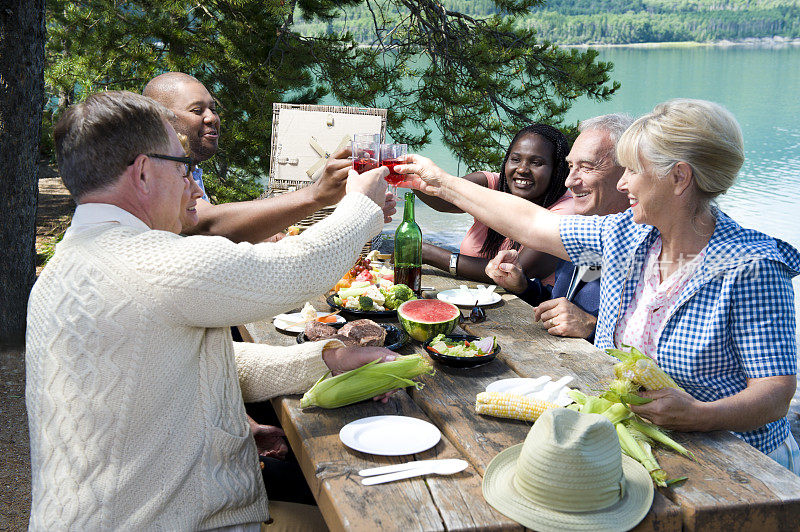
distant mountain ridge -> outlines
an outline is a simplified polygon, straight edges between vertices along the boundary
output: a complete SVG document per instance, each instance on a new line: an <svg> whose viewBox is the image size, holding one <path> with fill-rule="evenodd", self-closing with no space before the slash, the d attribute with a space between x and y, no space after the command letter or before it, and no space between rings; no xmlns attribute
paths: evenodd
<svg viewBox="0 0 800 532"><path fill-rule="evenodd" d="M796 0L552 0L533 10L527 15L518 17L518 23L524 27L536 29L540 38L559 44L627 44L651 42L665 42L739 40L778 37L793 39L800 38L800 1ZM347 30L351 32L362 42L369 44L374 38L373 17L365 7L345 9L346 15L329 23L300 21L297 29L306 34ZM477 18L495 16L495 4L489 0L442 0L445 7Z"/></svg>

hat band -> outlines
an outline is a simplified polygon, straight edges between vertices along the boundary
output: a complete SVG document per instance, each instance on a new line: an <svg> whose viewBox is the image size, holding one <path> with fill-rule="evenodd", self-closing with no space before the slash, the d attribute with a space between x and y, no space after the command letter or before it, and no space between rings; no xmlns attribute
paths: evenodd
<svg viewBox="0 0 800 532"><path fill-rule="evenodd" d="M519 495L531 502L551 510L570 513L575 513L599 511L617 504L624 496L626 492L626 480L623 473L615 484L583 490L574 490L569 493L564 492L556 487L528 481L515 473L512 480L512 486Z"/></svg>

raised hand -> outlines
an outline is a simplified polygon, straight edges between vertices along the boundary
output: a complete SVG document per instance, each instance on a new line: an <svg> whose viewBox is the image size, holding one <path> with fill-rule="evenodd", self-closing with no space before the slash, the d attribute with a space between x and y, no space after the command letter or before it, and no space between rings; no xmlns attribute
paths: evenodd
<svg viewBox="0 0 800 532"><path fill-rule="evenodd" d="M396 207L397 199L395 195L391 192L387 191L385 195L385 202L383 206L384 218L384 222L387 223L391 222L392 218L392 215L396 213Z"/></svg>
<svg viewBox="0 0 800 532"><path fill-rule="evenodd" d="M439 196L442 191L442 186L448 179L453 177L446 173L440 168L430 159L417 154L409 154L406 159L407 163L395 166L395 173L404 174L407 179L396 186L415 189L430 195Z"/></svg>
<svg viewBox="0 0 800 532"><path fill-rule="evenodd" d="M321 176L314 185L314 199L321 205L333 205L339 202L345 194L348 175L353 162L349 159L351 152L350 147L345 147L332 155L326 163Z"/></svg>
<svg viewBox="0 0 800 532"><path fill-rule="evenodd" d="M487 264L485 268L485 273L498 285L509 291L517 294L521 293L526 289L528 281L520 265L518 250L502 250L492 259Z"/></svg>
<svg viewBox="0 0 800 532"><path fill-rule="evenodd" d="M346 186L347 193L357 192L365 195L372 200L383 209L386 199L386 188L387 184L385 178L389 173L388 168L382 166L360 174L350 168Z"/></svg>

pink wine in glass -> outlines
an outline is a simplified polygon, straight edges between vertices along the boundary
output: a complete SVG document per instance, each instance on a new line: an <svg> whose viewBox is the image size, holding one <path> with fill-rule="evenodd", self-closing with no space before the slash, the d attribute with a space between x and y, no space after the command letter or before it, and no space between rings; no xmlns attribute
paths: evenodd
<svg viewBox="0 0 800 532"><path fill-rule="evenodd" d="M391 185L396 186L404 180L404 176L395 172L394 167L399 164L404 164L404 160L400 158L395 158L393 159L385 159L381 161L381 165L385 166L389 169L390 173L386 178L387 183Z"/></svg>
<svg viewBox="0 0 800 532"><path fill-rule="evenodd" d="M375 159L367 158L358 158L353 160L353 168L357 173L361 174L367 171L378 167L378 163Z"/></svg>

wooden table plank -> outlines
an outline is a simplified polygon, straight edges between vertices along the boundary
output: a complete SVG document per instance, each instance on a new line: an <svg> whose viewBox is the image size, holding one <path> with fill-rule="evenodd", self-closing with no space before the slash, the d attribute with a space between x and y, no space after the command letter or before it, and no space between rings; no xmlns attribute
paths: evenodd
<svg viewBox="0 0 800 532"><path fill-rule="evenodd" d="M488 384L499 379L518 377L501 359L496 360L483 366L468 369L452 368L437 364L437 374L425 377L423 381L429 383L423 390L411 392L412 397L433 422L464 455L468 457L475 469L483 476L491 460L501 451L509 447L523 442L534 423L479 415L474 411L475 394L485 390ZM681 530L681 513L679 507L657 492L651 510L636 530Z"/></svg>
<svg viewBox="0 0 800 532"><path fill-rule="evenodd" d="M348 448L341 443L338 433L342 426L354 420L376 415L402 415L428 420L424 414L405 393L397 393L387 404L366 402L333 410L313 409L302 410L296 397L279 398L273 402L284 430L329 527L333 530L440 530L509 529L520 528L515 523L497 512L482 500L481 477L472 467L456 475L426 477L367 487L361 485L357 471L366 468L418 459L463 457L445 436L434 448L414 456L384 457L361 453Z"/></svg>

